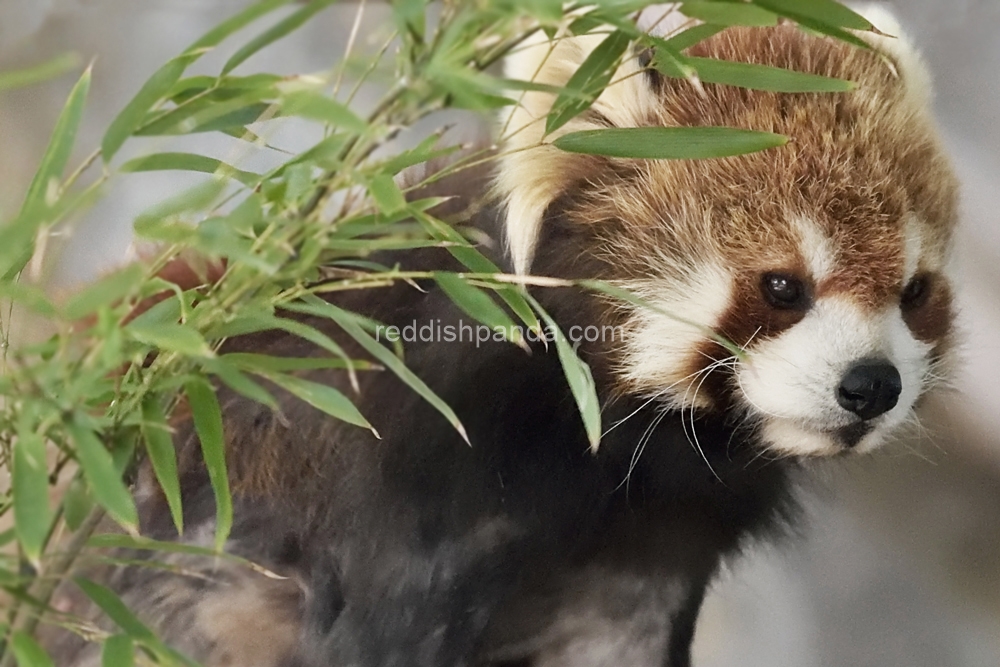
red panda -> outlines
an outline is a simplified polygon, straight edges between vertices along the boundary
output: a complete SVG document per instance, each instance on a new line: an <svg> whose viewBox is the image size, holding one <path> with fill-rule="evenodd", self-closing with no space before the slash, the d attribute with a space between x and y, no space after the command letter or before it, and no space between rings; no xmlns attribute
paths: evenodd
<svg viewBox="0 0 1000 667"><path fill-rule="evenodd" d="M592 453L555 351L538 343L530 351L498 341L407 341L406 363L455 410L466 427L471 448L440 415L390 373L361 376L358 403L382 438L331 419L278 389L280 414L221 388L236 516L227 550L258 562L288 579L268 580L238 566L179 554L169 559L198 579L133 566L115 570L108 581L167 642L208 666L646 666L687 667L701 599L721 563L754 538L769 536L794 516L793 481L807 458L872 450L898 430L947 368L954 335L948 256L956 215L956 184L930 116L926 73L904 40L868 35L870 51L780 25L772 28L731 28L689 49L692 55L769 65L851 80L858 88L849 94L785 94L667 79L645 65L642 54L627 60L596 103L559 132L608 127L721 125L771 131L792 137L784 147L739 157L699 161L634 160L570 154L539 143L552 94L528 91L506 119L508 153L489 184L463 176L467 188L492 192L496 204L477 210L471 223L506 242L508 267L521 274L606 280L638 294L658 308L637 307L570 287L532 290L562 328L598 326L622 333L611 340L579 340L578 353L591 367L607 431ZM151 475L137 483L144 535L210 544L215 504L190 423L177 430L187 532L179 539ZM460 327L461 313L439 289L398 284L381 292L338 296L335 303L396 327L429 322ZM562 87L596 43L584 36L527 48L508 65L512 76ZM233 339L227 349L297 357L318 353L302 339L274 332ZM393 256L406 268L448 270L454 265L440 248ZM340 373L326 369L309 375L315 381L347 386ZM96 664L96 653L84 649L59 664ZM705 334L710 329L737 345L736 355ZM882 31L899 34L894 20L872 16ZM309 323L337 337L334 325L316 318Z"/></svg>

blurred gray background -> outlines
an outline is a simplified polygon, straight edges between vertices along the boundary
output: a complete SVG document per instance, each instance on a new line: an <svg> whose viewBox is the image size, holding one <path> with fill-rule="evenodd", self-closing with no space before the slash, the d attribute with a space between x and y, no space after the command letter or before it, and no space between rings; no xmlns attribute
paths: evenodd
<svg viewBox="0 0 1000 667"><path fill-rule="evenodd" d="M698 667L997 667L1000 663L1000 307L1000 23L1000 3L995 0L900 0L894 4L903 24L923 52L936 81L938 117L964 188L964 223L957 254L964 278L961 305L966 338L964 367L953 392L930 405L922 420L924 431L873 457L817 465L815 484L806 491L809 524L783 544L757 547L727 570L707 602L695 646ZM91 98L77 146L80 158L96 147L111 118L157 67L191 43L201 32L246 4L241 0L0 0L0 71L31 65L71 50L95 65ZM111 183L107 197L55 244L59 257L45 279L58 290L70 290L130 258L131 222L145 207L193 181L183 174L143 174ZM0 219L14 212L33 173L75 73L45 84L0 94ZM328 67L342 52L355 7L344 4L320 15L305 30L245 63L241 71L309 72ZM195 149L232 160L234 147L224 139L197 139L194 144L169 143L169 150ZM368 45L380 20L380 8L371 5L359 41ZM291 125L275 140L293 149L304 144L301 132ZM127 144L125 153L167 149L163 140ZM217 71L223 58L212 53L194 68L195 73ZM253 155L239 164L252 169Z"/></svg>

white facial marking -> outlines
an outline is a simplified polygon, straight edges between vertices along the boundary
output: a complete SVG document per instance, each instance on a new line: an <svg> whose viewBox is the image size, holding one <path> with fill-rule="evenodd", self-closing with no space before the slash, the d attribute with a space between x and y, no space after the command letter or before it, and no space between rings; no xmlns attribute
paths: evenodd
<svg viewBox="0 0 1000 667"><path fill-rule="evenodd" d="M798 218L793 222L800 238L800 248L810 274L814 281L818 283L831 274L835 265L835 253L830 240L814 222L805 218Z"/></svg>
<svg viewBox="0 0 1000 667"><path fill-rule="evenodd" d="M755 346L737 370L738 388L749 412L761 419L763 437L767 446L782 453L794 455L827 454L843 450L833 431L858 422L857 417L839 405L837 395L842 378L849 368L863 359L885 359L894 365L901 375L902 391L894 408L868 422L873 429L856 446L856 451L866 451L875 447L889 430L903 422L921 392L931 346L914 338L905 324L897 307L892 306L875 315L864 312L846 298L832 295L819 300L800 322L779 336Z"/></svg>
<svg viewBox="0 0 1000 667"><path fill-rule="evenodd" d="M669 404L677 408L708 407L708 402L696 389L703 376L687 376L685 370L690 363L693 350L699 349L708 338L706 331L726 312L731 297L732 279L726 271L715 265L704 265L690 271L684 278L668 281L662 279L624 285L658 309L636 307L627 326L622 375L635 390L649 395L658 394Z"/></svg>
<svg viewBox="0 0 1000 667"><path fill-rule="evenodd" d="M919 263L923 247L923 241L919 225L915 217L911 214L906 223L904 230L904 276L903 281L904 285L915 275L919 267Z"/></svg>

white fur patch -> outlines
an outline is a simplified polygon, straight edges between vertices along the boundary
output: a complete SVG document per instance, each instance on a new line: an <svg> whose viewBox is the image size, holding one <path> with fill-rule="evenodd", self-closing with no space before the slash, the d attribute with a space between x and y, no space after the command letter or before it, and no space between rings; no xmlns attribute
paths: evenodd
<svg viewBox="0 0 1000 667"><path fill-rule="evenodd" d="M552 140L566 133L602 127L587 120L587 114L583 114L549 135L545 135L545 119L555 100L553 92L527 91L520 95L519 102L502 121L501 143L508 153L502 158L496 186L506 201L506 239L517 273L526 274L529 270L546 207L571 184L587 176L587 157L571 156L549 145ZM506 62L507 77L563 88L589 53L607 37L607 32L576 37L562 36L552 43L542 35L529 42ZM632 76L640 70L637 59L627 52L610 84L590 108L617 127L634 127L657 101L641 76Z"/></svg>
<svg viewBox="0 0 1000 667"><path fill-rule="evenodd" d="M879 35L869 32L859 32L859 36L877 50L887 55L894 61L898 76L902 77L910 103L914 109L929 109L932 101L932 85L930 73L923 59L903 30L898 19L886 3L875 2L855 4L851 8L870 22L885 35Z"/></svg>
<svg viewBox="0 0 1000 667"><path fill-rule="evenodd" d="M733 277L720 266L708 264L689 270L682 279L654 280L622 285L651 303L658 310L636 307L628 324L621 375L634 390L645 395L655 395L668 405L677 408L708 407L711 401L697 390L705 374L686 375L693 354L708 338L706 331L717 323L728 307L731 298Z"/></svg>
<svg viewBox="0 0 1000 667"><path fill-rule="evenodd" d="M855 450L864 451L874 448L888 432L904 421L921 393L928 368L928 356L931 346L913 338L896 306L876 314L865 313L848 300L838 296L831 296L819 300L801 322L775 338L756 345L738 369L737 382L749 413L760 418L765 444L776 451L792 455L818 455L834 453L842 449L832 431L856 422L857 418L838 404L837 395L842 377L852 365L864 359L883 358L892 363L901 374L902 390L895 408L871 421L872 431L861 440Z"/></svg>
<svg viewBox="0 0 1000 667"><path fill-rule="evenodd" d="M800 241L799 247L805 261L811 277L817 284L831 274L835 265L836 257L831 241L814 221L804 218L793 218L793 224L798 233Z"/></svg>

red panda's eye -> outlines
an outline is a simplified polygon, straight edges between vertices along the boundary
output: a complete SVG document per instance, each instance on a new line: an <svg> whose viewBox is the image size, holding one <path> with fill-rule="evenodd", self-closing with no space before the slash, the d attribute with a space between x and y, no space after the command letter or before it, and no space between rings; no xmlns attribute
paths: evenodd
<svg viewBox="0 0 1000 667"><path fill-rule="evenodd" d="M930 292L930 279L924 275L918 275L911 279L904 289L901 295L901 307L908 310L917 308L923 305L928 299Z"/></svg>
<svg viewBox="0 0 1000 667"><path fill-rule="evenodd" d="M800 279L786 274L778 273L766 273L762 278L762 291L769 304L775 308L804 310L810 305L806 287Z"/></svg>

